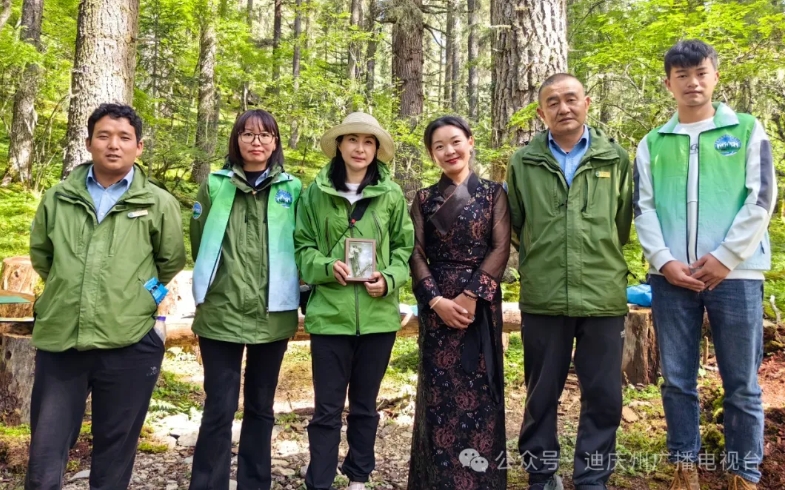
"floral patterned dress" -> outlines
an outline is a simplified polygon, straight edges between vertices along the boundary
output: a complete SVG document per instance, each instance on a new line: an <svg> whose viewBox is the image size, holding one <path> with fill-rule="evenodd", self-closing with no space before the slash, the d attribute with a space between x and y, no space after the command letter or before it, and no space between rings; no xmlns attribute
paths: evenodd
<svg viewBox="0 0 785 490"><path fill-rule="evenodd" d="M506 193L500 184L481 179L472 173L465 182L457 186L444 175L436 185L418 191L411 210L416 236L415 248L410 261L420 320L419 346L420 350L418 387L408 486L408 490L489 490L506 488L507 475L503 465L506 439L501 346L502 321L500 280L509 257L510 235L509 211ZM465 331L448 327L428 305L434 297L454 298L466 289L478 296L476 319Z"/></svg>

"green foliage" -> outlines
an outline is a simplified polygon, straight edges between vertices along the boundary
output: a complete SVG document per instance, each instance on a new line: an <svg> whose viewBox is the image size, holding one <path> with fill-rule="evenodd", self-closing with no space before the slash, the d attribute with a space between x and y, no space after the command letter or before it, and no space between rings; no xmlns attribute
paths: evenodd
<svg viewBox="0 0 785 490"><path fill-rule="evenodd" d="M17 185L6 187L0 187L0 259L13 256L27 255L29 251L29 232L35 213L39 199L35 194Z"/></svg>
<svg viewBox="0 0 785 490"><path fill-rule="evenodd" d="M169 413L189 413L190 409L194 408L201 409L201 398L202 389L200 386L179 380L176 375L170 372L162 370L152 396L150 407L151 412L159 411Z"/></svg>
<svg viewBox="0 0 785 490"><path fill-rule="evenodd" d="M521 335L518 331L510 334L508 348L504 356L504 368L505 386L510 387L523 385L524 381L523 364L523 347Z"/></svg>

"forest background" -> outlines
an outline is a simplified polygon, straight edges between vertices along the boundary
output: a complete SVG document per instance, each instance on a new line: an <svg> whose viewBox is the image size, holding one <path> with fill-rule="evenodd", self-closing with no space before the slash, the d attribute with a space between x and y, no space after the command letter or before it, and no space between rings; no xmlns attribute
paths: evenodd
<svg viewBox="0 0 785 490"><path fill-rule="evenodd" d="M145 151L139 160L150 176L181 201L186 234L192 202L200 182L224 161L228 135L236 116L247 108L265 108L277 118L285 148L286 168L308 185L327 161L317 146L320 135L354 109L370 112L392 133L398 147L392 169L407 194L438 179L439 169L430 162L421 142L424 127L431 119L450 112L467 118L475 131L478 173L502 181L510 154L542 127L535 114L537 86L550 74L567 71L581 78L592 101L588 123L603 130L634 155L636 145L650 129L665 122L675 110L672 98L663 85L663 54L678 39L701 38L719 51L721 80L714 97L762 120L773 143L781 199L785 154L785 66L783 62L784 1L780 0L131 0L0 0L0 258L27 254L28 230L41 194L89 156L84 149L86 117L102 101L122 101L132 104L144 119ZM767 315L774 315L767 298L774 294L780 309L785 309L785 226L778 215L770 227L775 260L766 285ZM635 235L625 251L632 273L641 280L647 269ZM515 301L516 286L506 288L506 299ZM401 299L414 303L407 289Z"/></svg>

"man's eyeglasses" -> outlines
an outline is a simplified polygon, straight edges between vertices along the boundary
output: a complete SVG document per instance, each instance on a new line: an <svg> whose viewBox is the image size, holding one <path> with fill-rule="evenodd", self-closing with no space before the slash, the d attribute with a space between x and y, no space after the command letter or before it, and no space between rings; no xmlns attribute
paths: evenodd
<svg viewBox="0 0 785 490"><path fill-rule="evenodd" d="M258 137L261 144L269 144L274 140L274 135L270 133L266 132L260 133L244 132L239 135L239 140L246 144L252 144L254 140Z"/></svg>

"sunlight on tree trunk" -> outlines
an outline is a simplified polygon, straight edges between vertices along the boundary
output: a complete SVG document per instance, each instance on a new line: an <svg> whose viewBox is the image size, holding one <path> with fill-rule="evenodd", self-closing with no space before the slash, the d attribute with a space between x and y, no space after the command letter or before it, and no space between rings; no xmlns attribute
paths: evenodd
<svg viewBox="0 0 785 490"><path fill-rule="evenodd" d="M214 11L214 6L212 0L207 0L205 12L201 24L199 67L199 96L198 101L196 139L197 155L194 162L191 178L192 182L201 183L206 180L210 172L210 163L214 155L217 135L213 129L216 119L216 88L215 84L216 38Z"/></svg>

